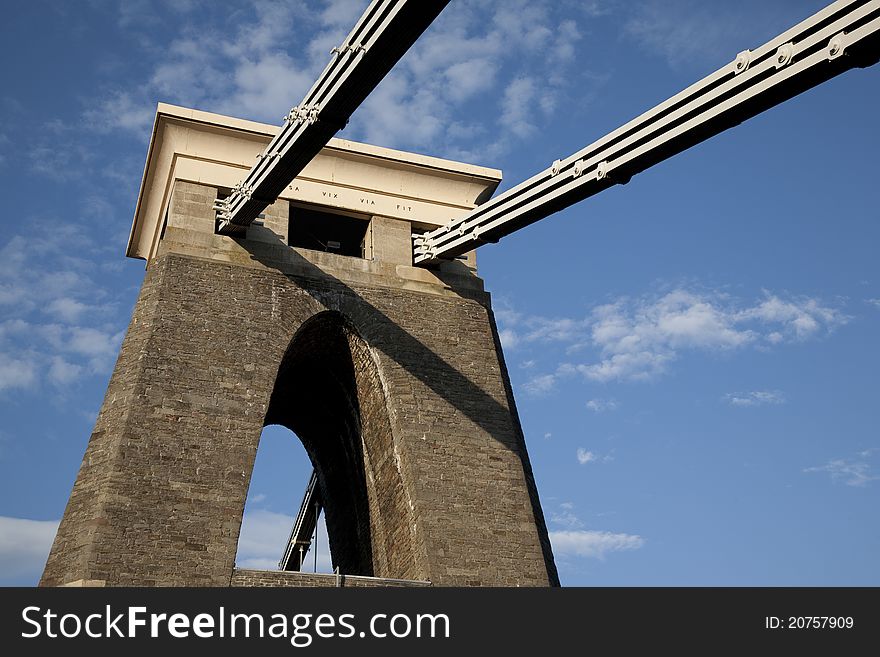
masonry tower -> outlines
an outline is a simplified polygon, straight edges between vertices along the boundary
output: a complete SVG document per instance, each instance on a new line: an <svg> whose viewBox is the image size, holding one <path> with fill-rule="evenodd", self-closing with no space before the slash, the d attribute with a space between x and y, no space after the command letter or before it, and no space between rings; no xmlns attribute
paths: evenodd
<svg viewBox="0 0 880 657"><path fill-rule="evenodd" d="M345 574L452 585L557 585L558 579L488 297L477 274L474 252L429 268L413 267L412 234L445 224L490 197L501 178L497 170L333 139L253 225L237 236L217 235L213 202L228 193L278 129L272 126L166 105L159 105L127 254L147 261L147 273L99 415L41 582L45 585L307 585L304 573L237 571L234 562L242 515L260 434L266 424L282 424L298 434L314 465L326 515L334 564Z"/></svg>

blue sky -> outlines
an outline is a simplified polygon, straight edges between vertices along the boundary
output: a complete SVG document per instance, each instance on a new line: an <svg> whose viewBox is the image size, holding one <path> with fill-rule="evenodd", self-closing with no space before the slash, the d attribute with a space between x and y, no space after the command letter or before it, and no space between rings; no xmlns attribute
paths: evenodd
<svg viewBox="0 0 880 657"><path fill-rule="evenodd" d="M880 348L880 285L877 165L880 66L848 73L640 175L479 252L479 267L493 298L507 362L564 585L880 585L880 434ZM4 65L0 95L0 176L4 197L0 243L0 584L35 584L73 483L142 279L144 263L123 258L156 102L164 101L276 124L302 96L361 11L364 2L91 1L12 3L6 7L0 43ZM823 6L807 0L540 2L454 2L352 119L343 137L502 168L506 187L564 157ZM304 452L290 433L265 430L246 514L238 563L264 567L276 562L309 472Z"/></svg>

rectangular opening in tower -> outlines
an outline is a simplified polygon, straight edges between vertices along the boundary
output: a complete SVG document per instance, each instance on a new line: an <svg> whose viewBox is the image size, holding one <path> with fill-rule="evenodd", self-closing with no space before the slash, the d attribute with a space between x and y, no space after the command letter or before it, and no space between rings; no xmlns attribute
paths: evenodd
<svg viewBox="0 0 880 657"><path fill-rule="evenodd" d="M311 208L290 207L289 246L335 253L341 255L365 258L366 242L369 225L369 219L343 215Z"/></svg>

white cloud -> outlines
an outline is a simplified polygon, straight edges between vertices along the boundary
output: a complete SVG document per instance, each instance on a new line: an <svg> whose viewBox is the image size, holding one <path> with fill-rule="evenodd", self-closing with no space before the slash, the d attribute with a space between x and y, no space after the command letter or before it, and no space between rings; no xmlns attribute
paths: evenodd
<svg viewBox="0 0 880 657"><path fill-rule="evenodd" d="M0 391L10 389L26 389L32 387L36 383L38 376L38 369L35 357L28 355L24 357L14 357L0 352Z"/></svg>
<svg viewBox="0 0 880 657"><path fill-rule="evenodd" d="M511 349L515 348L519 341L519 337L517 336L516 332L510 329L501 329L499 332L499 339L503 348L506 349Z"/></svg>
<svg viewBox="0 0 880 657"><path fill-rule="evenodd" d="M583 61L576 67L582 27L601 12L589 5L577 25L561 6L517 0L489 6L476 0L463 0L449 6L357 111L344 135L393 147L424 149L453 158L492 160L518 140L532 137L558 110L570 73L578 76L579 107L603 81L599 76L585 76ZM233 27L203 22L196 28L183 21L178 33L165 42L156 40L155 32L142 31L148 57L155 57L149 75L126 88L110 88L83 114L87 124L98 129L122 129L147 138L156 99L277 124L290 107L298 102L330 59L329 49L341 43L366 4L364 0L329 0L317 9L296 3L256 2L250 10L239 11ZM132 32L141 21L130 18L144 14L141 7L120 14L120 21ZM489 118L474 118L473 103L495 107ZM554 74L545 75L547 61L554 62ZM291 41L291 35L305 36Z"/></svg>
<svg viewBox="0 0 880 657"><path fill-rule="evenodd" d="M614 399L601 399L597 398L586 401L586 407L595 413L602 413L608 411L615 411L619 406L619 402Z"/></svg>
<svg viewBox="0 0 880 657"><path fill-rule="evenodd" d="M474 59L456 62L450 65L443 73L448 84L448 88L451 99L461 104L485 88L487 82L495 78L498 66L488 58L475 58Z"/></svg>
<svg viewBox="0 0 880 657"><path fill-rule="evenodd" d="M535 377L526 382L523 386L524 391L530 395L539 396L549 393L555 387L556 377L552 374L548 374Z"/></svg>
<svg viewBox="0 0 880 657"><path fill-rule="evenodd" d="M784 394L780 391L748 391L750 392L732 393L726 394L723 399L733 406L744 407L767 405L777 405L782 404L786 401Z"/></svg>
<svg viewBox="0 0 880 657"><path fill-rule="evenodd" d="M549 534L554 553L557 558L578 557L597 558L603 560L608 553L617 551L638 549L644 545L645 541L641 536L621 533L583 529L584 524L574 512L574 505L570 501L559 504L560 511L551 511L549 515L550 523L563 529L551 530Z"/></svg>
<svg viewBox="0 0 880 657"><path fill-rule="evenodd" d="M22 232L14 235L0 249L0 305L5 319L0 324L0 388L37 388L43 378L58 386L68 385L85 373L93 374L106 373L114 363L124 332L119 328L127 318L116 317L115 311L118 306L93 275L101 269L105 248L95 243L88 230L74 222L55 222L37 219L28 222ZM94 325L100 317L102 324Z"/></svg>
<svg viewBox="0 0 880 657"><path fill-rule="evenodd" d="M351 28L354 22L355 18L361 15L368 3L368 0L326 0L325 5L326 5L321 14L321 19L324 24L347 30Z"/></svg>
<svg viewBox="0 0 880 657"><path fill-rule="evenodd" d="M243 518L236 559L237 567L265 570L277 570L295 520L292 516L261 509L247 511ZM326 528L322 514L318 527L318 572L333 572ZM313 569L313 551L307 554L304 570L308 571Z"/></svg>
<svg viewBox="0 0 880 657"><path fill-rule="evenodd" d="M809 473L823 472L829 474L833 481L843 481L846 485L854 487L866 487L870 482L880 478L873 473L871 465L868 460L876 450L872 448L859 453L857 459L849 459L843 458L830 460L824 465L806 468L802 472Z"/></svg>
<svg viewBox="0 0 880 657"><path fill-rule="evenodd" d="M561 557L572 556L595 558L603 560L608 553L612 552L639 549L644 546L645 540L637 535L587 530L563 530L549 532L554 554Z"/></svg>
<svg viewBox="0 0 880 657"><path fill-rule="evenodd" d="M100 250L81 226L66 225L60 222L31 220L21 233L13 235L0 251L0 305L8 306L5 312L8 316L19 316L38 307L47 308L62 298L66 298L65 304L79 297L96 297L96 288L87 273L96 266L94 258L100 255ZM69 306L58 310L70 310Z"/></svg>
<svg viewBox="0 0 880 657"><path fill-rule="evenodd" d="M738 347L752 339L751 331L736 330L728 312L710 300L694 293L679 289L654 300L643 299L632 302L625 299L598 307L593 311L592 339L606 357L602 362L585 370L588 377L600 380L630 376L650 376L661 371L677 350L688 348L710 348L726 349Z"/></svg>
<svg viewBox="0 0 880 657"><path fill-rule="evenodd" d="M555 55L556 60L562 62L568 62L575 58L577 50L576 45L582 36L576 22L572 20L564 20L559 25L557 29L556 40L557 45Z"/></svg>
<svg viewBox="0 0 880 657"><path fill-rule="evenodd" d="M524 318L523 323L525 334L525 339L530 342L538 341L547 342L574 342L582 337L587 326L587 321L560 317L547 318L536 316Z"/></svg>
<svg viewBox="0 0 880 657"><path fill-rule="evenodd" d="M27 154L27 161L32 172L45 176L55 181L62 182L69 181L83 177L94 157L94 153L81 143L68 142L56 140L51 143L47 141L40 142L30 148Z"/></svg>
<svg viewBox="0 0 880 657"><path fill-rule="evenodd" d="M766 324L776 324L783 328L782 337L787 334L798 339L805 339L811 337L824 328L834 328L847 320L839 311L828 307L821 306L816 299L803 298L796 300L784 300L774 295L769 295L755 307L746 309L737 317L737 321L746 321L756 319Z"/></svg>
<svg viewBox="0 0 880 657"><path fill-rule="evenodd" d="M155 57L149 78L132 82L131 87L110 89L83 113L85 124L100 131L113 129L132 132L144 139L148 137L157 99L246 118L278 124L289 109L300 100L329 58L329 46L323 49L320 63L309 52L310 44L326 38L329 27L299 3L255 2L250 9L238 9L236 20L211 23L203 19L196 26L188 21L179 21L180 31L168 41L157 41L155 26L144 20L122 20L126 16L141 16L141 9L123 13L119 20L140 37L147 57ZM310 39L301 46L302 61L294 61L286 50L291 47L291 34L310 32ZM302 21L310 21L306 30L297 30ZM347 16L350 22L357 16L356 12Z"/></svg>
<svg viewBox="0 0 880 657"><path fill-rule="evenodd" d="M90 306L74 299L67 297L59 297L51 301L46 308L47 312L66 322L75 322L84 314L90 310Z"/></svg>
<svg viewBox="0 0 880 657"><path fill-rule="evenodd" d="M500 119L501 125L519 138L524 139L532 135L538 127L533 122L536 117L535 107L538 88L536 81L529 75L511 80L504 91L504 100L502 113Z"/></svg>
<svg viewBox="0 0 880 657"><path fill-rule="evenodd" d="M14 318L0 322L0 341L13 337L20 336L28 333L31 329L31 325L27 322L20 318Z"/></svg>
<svg viewBox="0 0 880 657"><path fill-rule="evenodd" d="M571 343L584 338L588 322L584 320L577 320L566 318L548 318L537 316L523 317L515 313L506 311L496 314L502 327L499 331L503 346L510 348L515 348L525 343L538 342L548 342ZM529 360L522 363L521 367L528 368L532 367L536 364L536 360Z"/></svg>
<svg viewBox="0 0 880 657"><path fill-rule="evenodd" d="M509 301L501 297L496 303L493 312L498 323L509 326L514 326L522 319L522 315L514 309Z"/></svg>
<svg viewBox="0 0 880 657"><path fill-rule="evenodd" d="M630 5L631 15L624 27L624 33L647 51L660 55L675 69L687 64L698 69L709 70L723 64L730 56L744 48L743 44L755 46L769 39L794 21L804 18L772 3L752 4L747 12L737 10L736 6L723 3L708 3L697 0L648 0Z"/></svg>
<svg viewBox="0 0 880 657"><path fill-rule="evenodd" d="M570 530L575 529L579 529L583 526L583 522L571 511L571 507L566 508L564 505L560 505L563 509L559 512L551 512L550 517L550 521L555 525L563 527Z"/></svg>
<svg viewBox="0 0 880 657"><path fill-rule="evenodd" d="M252 117L257 116L268 120L272 123L280 123L281 116L302 97L314 81L315 76L311 72L299 69L296 63L285 53L267 53L253 61L241 61L235 71L235 80L237 88L229 100L220 104L221 111L235 116ZM276 109L275 115L268 114L267 108Z"/></svg>
<svg viewBox="0 0 880 657"><path fill-rule="evenodd" d="M153 122L155 107L154 103L145 103L128 92L117 90L108 94L97 106L87 109L84 113L84 121L89 127L102 131L117 129L132 131L146 138L149 134Z"/></svg>
<svg viewBox="0 0 880 657"><path fill-rule="evenodd" d="M7 151L10 141L8 137L4 133L0 133L0 165L6 164L7 160L7 154L2 151Z"/></svg>
<svg viewBox="0 0 880 657"><path fill-rule="evenodd" d="M40 576L59 525L59 521L42 521L0 516L0 585L16 585L23 586L36 584Z"/></svg>
<svg viewBox="0 0 880 657"><path fill-rule="evenodd" d="M370 142L404 148L427 149L451 157L468 160L492 161L518 141L531 138L557 112L569 75L581 72L574 68L581 33L561 9L550 4L514 0L489 6L476 0L452 3L353 116L351 132ZM474 119L473 103L495 108L494 119ZM595 77L581 85L581 107L591 88L603 81ZM554 75L545 75L547 60L555 62Z"/></svg>
<svg viewBox="0 0 880 657"><path fill-rule="evenodd" d="M81 375L83 371L82 366L67 361L63 358L55 355L52 359L48 374L49 381L58 386L62 386L67 385L77 380Z"/></svg>
<svg viewBox="0 0 880 657"><path fill-rule="evenodd" d="M634 353L622 353L610 354L598 363L577 365L576 369L588 379L602 382L621 379L646 380L653 378L665 372L668 364L674 357L670 354L653 353L649 351L639 351Z"/></svg>
<svg viewBox="0 0 880 657"><path fill-rule="evenodd" d="M552 433L550 432L546 432L543 437L544 437L545 440L548 440L552 438Z"/></svg>
<svg viewBox="0 0 880 657"><path fill-rule="evenodd" d="M276 569L285 548L294 520L292 516L276 513L261 509L246 512L243 518L237 553L236 562L239 567L244 567L264 569Z"/></svg>
<svg viewBox="0 0 880 657"><path fill-rule="evenodd" d="M595 461L599 458L594 453L583 448L578 448L576 454L578 462L582 465Z"/></svg>
<svg viewBox="0 0 880 657"><path fill-rule="evenodd" d="M74 352L85 355L95 357L115 356L122 336L121 332L113 333L89 327L74 327L71 331L71 336L69 342L69 349Z"/></svg>
<svg viewBox="0 0 880 657"><path fill-rule="evenodd" d="M517 330L518 344L558 342L571 345L569 352L591 346L599 353L596 362L561 363L555 373L536 376L526 386L527 391L547 393L558 379L578 373L589 380L603 382L618 380L649 380L664 374L672 363L686 351L729 352L749 347L760 348L800 342L831 333L850 319L839 310L810 297L785 298L769 292L752 304L745 304L722 293L690 290L680 287L662 294L637 298L623 298L597 307L584 319L525 316L509 310L499 317Z"/></svg>
<svg viewBox="0 0 880 657"><path fill-rule="evenodd" d="M115 4L117 11L117 22L120 28L130 28L146 25L155 26L161 22L157 11L157 0L125 0ZM200 5L201 0L158 0L158 4L173 11L179 15L191 11Z"/></svg>
<svg viewBox="0 0 880 657"><path fill-rule="evenodd" d="M880 309L880 298L871 298L869 299L865 299L865 302L879 309Z"/></svg>
<svg viewBox="0 0 880 657"><path fill-rule="evenodd" d="M614 460L613 455L609 454L602 456L581 447L577 449L576 456L579 464L584 465L591 463L605 463Z"/></svg>

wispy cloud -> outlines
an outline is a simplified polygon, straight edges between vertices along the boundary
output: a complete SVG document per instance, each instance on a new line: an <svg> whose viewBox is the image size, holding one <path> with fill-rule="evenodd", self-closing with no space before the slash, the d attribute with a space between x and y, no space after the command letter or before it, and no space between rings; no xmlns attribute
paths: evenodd
<svg viewBox="0 0 880 657"><path fill-rule="evenodd" d="M0 323L0 390L37 390L44 379L57 386L70 386L83 376L109 373L118 351L127 318L119 314L117 301L99 281L107 247L95 243L83 226L74 221L66 223L32 220L20 234L14 234L0 249L0 309L4 318Z"/></svg>
<svg viewBox="0 0 880 657"><path fill-rule="evenodd" d="M550 521L553 525L563 527L569 530L581 529L585 525L572 511L573 506L569 504L568 506L560 505L560 511L551 511L550 516Z"/></svg>
<svg viewBox="0 0 880 657"><path fill-rule="evenodd" d="M65 359L59 356L53 356L48 372L48 377L50 382L58 386L63 386L68 385L74 382L83 374L84 368L80 365L69 362Z"/></svg>
<svg viewBox="0 0 880 657"><path fill-rule="evenodd" d="M11 517L0 516L0 585L9 586L27 586L36 584L42 572L60 521L42 521Z"/></svg>
<svg viewBox="0 0 880 657"><path fill-rule="evenodd" d="M868 298L870 299L865 299L865 302L875 307L876 308L880 309L880 298Z"/></svg>
<svg viewBox="0 0 880 657"><path fill-rule="evenodd" d="M707 71L723 64L734 53L761 44L795 21L804 18L808 12L791 12L790 8L775 6L776 2L751 4L748 11L741 11L739 6L722 3L708 3L697 0L647 0L630 5L630 16L624 26L624 34L646 51L661 56L674 68L690 67Z"/></svg>
<svg viewBox="0 0 880 657"><path fill-rule="evenodd" d="M31 355L18 357L0 352L0 391L8 389L26 389L34 386L38 377L38 367L35 356Z"/></svg>
<svg viewBox="0 0 880 657"><path fill-rule="evenodd" d="M591 462L595 462L599 458L594 453L583 448L578 448L576 454L578 462L582 465L584 465Z"/></svg>
<svg viewBox="0 0 880 657"><path fill-rule="evenodd" d="M0 132L0 166L4 165L8 159L8 153L10 144L10 140L5 133Z"/></svg>
<svg viewBox="0 0 880 657"><path fill-rule="evenodd" d="M803 473L827 473L833 481L841 481L851 487L866 487L870 482L880 478L874 474L870 460L877 450L873 448L859 452L854 458L844 458L832 459L823 465L803 469Z"/></svg>
<svg viewBox="0 0 880 657"><path fill-rule="evenodd" d="M576 452L577 460L579 464L584 465L591 463L596 463L605 462L613 460L612 455L600 455L581 447L579 447Z"/></svg>
<svg viewBox="0 0 880 657"><path fill-rule="evenodd" d="M567 93L564 81L577 72L574 54L582 37L576 25L561 11L549 4L515 0L494 6L472 0L451 4L355 115L352 128L368 141L405 147L426 148L464 159L497 157L514 142L532 137L541 125L556 112L561 98ZM497 106L496 124L475 122L467 108L476 102ZM554 63L554 74L547 76L545 64L549 60Z"/></svg>
<svg viewBox="0 0 880 657"><path fill-rule="evenodd" d="M247 510L243 518L236 559L236 563L238 567L262 570L276 570L285 549L294 520L292 516L273 512L263 509ZM317 568L318 572L332 572L332 568L326 526L322 515L318 525L318 557ZM313 566L313 552L310 553L304 564Z"/></svg>
<svg viewBox="0 0 880 657"><path fill-rule="evenodd" d="M523 384L523 388L526 393L533 396L539 396L547 394L554 389L556 381L556 376L552 374L546 374L532 378Z"/></svg>
<svg viewBox="0 0 880 657"><path fill-rule="evenodd" d="M788 341L803 340L818 334L830 332L848 319L838 310L821 305L818 300L810 298L784 299L769 293L754 306L740 307L724 296L677 289L658 298L624 299L594 309L591 331L592 342L601 350L602 358L598 363L579 366L579 371L588 378L600 381L616 379L648 379L663 373L671 362L685 350L725 351L762 343L777 344Z"/></svg>
<svg viewBox="0 0 880 657"><path fill-rule="evenodd" d="M67 350L86 357L92 369L97 372L107 371L115 359L124 335L124 331L112 332L98 328L74 326L70 328L68 341L66 345Z"/></svg>
<svg viewBox="0 0 880 657"><path fill-rule="evenodd" d="M579 320L562 317L544 317L536 315L524 316L506 307L500 311L496 311L496 316L500 324L504 327L501 331L507 336L508 346L512 348L522 344L537 342L575 343L584 338L590 323L588 319Z"/></svg>
<svg viewBox="0 0 880 657"><path fill-rule="evenodd" d="M82 178L90 168L95 156L85 144L67 140L50 140L44 137L40 137L39 141L30 147L26 156L26 161L32 172L49 178L57 182L65 182Z"/></svg>
<svg viewBox="0 0 880 657"><path fill-rule="evenodd" d="M503 330L508 332L519 346L535 343L559 343L567 346L570 354L592 347L599 357L593 362L563 362L551 373L534 375L525 388L528 393L545 394L553 390L559 379L578 374L588 380L599 382L654 379L667 372L671 365L686 352L731 352L749 347L765 349L788 343L798 343L829 334L851 319L837 308L825 305L817 298L788 296L768 292L750 305L720 292L691 290L680 287L668 292L636 298L623 297L596 307L583 319L542 317L523 315L508 309L498 315Z"/></svg>
<svg viewBox="0 0 880 657"><path fill-rule="evenodd" d="M723 398L726 402L733 406L740 407L747 407L767 405L777 405L782 404L786 401L785 396L781 391L754 391L734 393L728 393Z"/></svg>
<svg viewBox="0 0 880 657"><path fill-rule="evenodd" d="M558 112L567 96L577 93L580 108L605 78L589 74L577 56L584 26L605 12L596 2L584 5L576 22L563 6L519 0L490 5L476 0L462 0L449 6L355 113L344 136L387 146L426 150L451 157L492 161L516 143L533 137ZM366 0L325 0L313 8L302 3L254 2L251 7L239 10L235 22L177 20L180 29L164 40L149 22L131 19L145 13L138 5L120 15L120 25L141 39L149 73L128 85L108 87L83 114L84 123L98 131L122 130L146 139L157 99L275 124L305 93L330 59L330 49L340 44L366 5ZM490 114L468 111L478 105L495 107Z"/></svg>
<svg viewBox="0 0 880 657"><path fill-rule="evenodd" d="M240 567L275 570L282 555L294 520L292 516L276 513L263 509L257 509L246 513L243 518L236 560L236 565Z"/></svg>
<svg viewBox="0 0 880 657"><path fill-rule="evenodd" d="M87 108L83 114L85 125L90 128L103 132L115 129L119 129L133 132L144 138L148 136L155 112L155 103L144 102L136 93L117 89L110 92L101 99L98 105Z"/></svg>
<svg viewBox="0 0 880 657"><path fill-rule="evenodd" d="M512 349L516 347L519 341L519 339L515 332L510 329L499 330L499 339L503 348L506 349Z"/></svg>
<svg viewBox="0 0 880 657"><path fill-rule="evenodd" d="M153 119L156 101L160 100L277 124L290 107L303 96L329 58L329 44L320 54L312 51L312 46L324 42L329 33L344 34L329 18L334 14L326 12L313 13L300 3L254 2L250 7L237 9L237 19L230 23L212 21L201 13L198 21L178 20L179 30L165 41L149 20L138 18L148 12L137 6L120 14L120 24L140 40L144 57L151 65L147 79L132 80L130 85L110 88L83 112L83 120L87 126L99 131L122 130L146 139ZM298 59L294 59L287 50L292 44L290 36L298 33L310 34L308 41L294 40L300 46ZM360 11L352 6L350 16L357 17Z"/></svg>
<svg viewBox="0 0 880 657"><path fill-rule="evenodd" d="M51 300L45 310L50 314L63 321L74 322L78 320L92 308L87 304L69 297L58 297Z"/></svg>
<svg viewBox="0 0 880 657"><path fill-rule="evenodd" d="M555 527L549 534L555 556L563 560L573 557L593 558L604 560L607 554L612 552L634 550L644 546L645 540L641 536L630 534L584 529L584 522L574 513L574 504L566 502L559 505L559 509L549 511L550 524Z"/></svg>
<svg viewBox="0 0 880 657"><path fill-rule="evenodd" d="M563 530L549 532L552 547L555 555L563 557L569 557L574 556L604 560L608 553L620 551L628 551L638 549L645 545L645 540L641 536L622 533L588 530Z"/></svg>
<svg viewBox="0 0 880 657"><path fill-rule="evenodd" d="M604 413L604 412L617 410L620 404L616 399L605 399L597 398L595 399L591 399L586 402L586 407L594 413Z"/></svg>

